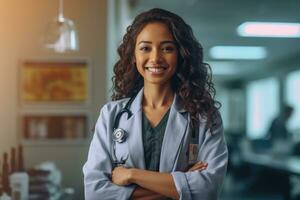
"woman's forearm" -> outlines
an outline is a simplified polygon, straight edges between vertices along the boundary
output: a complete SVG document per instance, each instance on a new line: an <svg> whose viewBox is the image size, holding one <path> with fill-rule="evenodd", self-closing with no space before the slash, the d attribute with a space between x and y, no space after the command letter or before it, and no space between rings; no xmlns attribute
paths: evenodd
<svg viewBox="0 0 300 200"><path fill-rule="evenodd" d="M178 199L179 195L176 189L175 184L172 177L170 173L163 173L144 170L134 168L129 170L131 170L129 181L129 182L134 183L144 188L160 194L164 196L173 198L174 199Z"/></svg>
<svg viewBox="0 0 300 200"><path fill-rule="evenodd" d="M158 197L169 197L177 199L180 197L176 189L174 181L170 173L162 173L133 168L126 168L121 166L115 168L112 172L112 182L117 185L121 186L125 186L133 183L138 185L137 189L133 193L132 197L136 197L136 199L142 198L143 200L150 199L148 200L157 199L161 199ZM186 170L190 171L201 171L206 169L208 165L200 160L190 168ZM152 197L152 192L157 195L159 196ZM147 198L143 198L143 196L147 196Z"/></svg>

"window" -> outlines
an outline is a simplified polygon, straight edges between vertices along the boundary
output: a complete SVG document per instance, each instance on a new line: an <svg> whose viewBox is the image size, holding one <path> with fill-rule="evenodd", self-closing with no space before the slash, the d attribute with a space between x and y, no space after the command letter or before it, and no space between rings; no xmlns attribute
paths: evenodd
<svg viewBox="0 0 300 200"><path fill-rule="evenodd" d="M252 139L256 139L264 137L267 133L272 120L279 114L279 82L274 78L266 78L268 79L263 79L251 82L247 85L246 90L246 98L247 104L246 108L247 112L246 118L247 117L246 123L247 127L247 136Z"/></svg>
<svg viewBox="0 0 300 200"><path fill-rule="evenodd" d="M288 74L286 81L286 102L294 108L294 110L293 114L288 122L287 127L288 129L294 133L300 132L300 92L299 88L300 84L300 70L296 71L295 71Z"/></svg>

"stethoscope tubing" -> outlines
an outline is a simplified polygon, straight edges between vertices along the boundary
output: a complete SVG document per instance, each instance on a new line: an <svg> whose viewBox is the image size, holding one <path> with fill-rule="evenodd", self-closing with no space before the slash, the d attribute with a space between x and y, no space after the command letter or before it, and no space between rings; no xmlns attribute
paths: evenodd
<svg viewBox="0 0 300 200"><path fill-rule="evenodd" d="M132 111L131 113L130 107L136 96L135 94L134 96L129 99L125 106L116 116L116 118L114 122L112 138L112 146L111 153L113 169L116 167L124 165L128 157L124 159L122 158L119 160L116 155L116 143L122 143L126 141L127 135L126 131L120 128L118 128L121 117L123 114L127 113L127 119L129 119L132 115Z"/></svg>

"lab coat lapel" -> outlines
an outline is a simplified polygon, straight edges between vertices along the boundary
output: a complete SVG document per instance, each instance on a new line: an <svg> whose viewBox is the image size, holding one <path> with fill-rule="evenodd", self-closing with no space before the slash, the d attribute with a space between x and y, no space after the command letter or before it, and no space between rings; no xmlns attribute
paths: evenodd
<svg viewBox="0 0 300 200"><path fill-rule="evenodd" d="M167 124L163 141L162 145L160 161L160 172L169 172L173 170L176 160L178 157L182 144L183 139L186 132L187 124L188 126L187 120L183 114L186 111L180 107L179 97L176 94L170 111L169 118Z"/></svg>
<svg viewBox="0 0 300 200"><path fill-rule="evenodd" d="M129 160L132 164L133 166L138 168L145 169L145 164L144 153L142 135L142 120L141 122L142 115L141 111L140 111L136 113L128 120L127 129L131 132L129 133L131 138L128 138L129 152Z"/></svg>
<svg viewBox="0 0 300 200"><path fill-rule="evenodd" d="M125 120L124 129L127 130L128 134L128 139L127 137L129 152L128 163L132 164L133 165L128 167L134 167L142 169L145 169L145 164L144 153L142 135L142 111L141 106L143 95L143 89L141 89L141 90L137 95L131 105L130 110L131 110L133 115L127 120Z"/></svg>

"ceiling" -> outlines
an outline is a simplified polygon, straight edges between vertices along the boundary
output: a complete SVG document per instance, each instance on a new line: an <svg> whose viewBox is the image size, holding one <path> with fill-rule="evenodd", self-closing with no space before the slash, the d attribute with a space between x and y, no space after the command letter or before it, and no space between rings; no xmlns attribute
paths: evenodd
<svg viewBox="0 0 300 200"><path fill-rule="evenodd" d="M300 0L205 0L136 0L131 2L133 10L132 17L141 12L149 9L155 7L163 8L176 13L185 19L184 20L192 26L194 33L204 48L205 57L204 61L210 63L216 79L221 80L229 81L245 79L263 74L272 73L286 67L297 65L300 69L300 38L263 38L239 37L235 29L242 23L246 21L290 22L300 22ZM267 50L267 58L255 61L251 60L215 60L210 57L209 53L209 49L216 45L253 46L264 46Z"/></svg>

